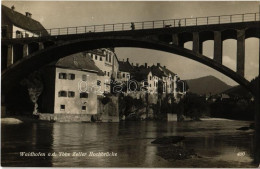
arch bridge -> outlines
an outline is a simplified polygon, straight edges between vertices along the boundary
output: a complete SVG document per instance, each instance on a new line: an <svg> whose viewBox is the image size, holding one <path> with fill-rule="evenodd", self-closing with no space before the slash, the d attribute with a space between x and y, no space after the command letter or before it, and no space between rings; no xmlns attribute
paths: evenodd
<svg viewBox="0 0 260 169"><path fill-rule="evenodd" d="M138 47L163 51L179 55L192 59L208 66L224 74L248 89L252 92L254 92L249 86L249 82L244 78L245 66L245 39L252 37L260 38L260 24L259 13L248 13L246 14L240 14L204 17L163 20L139 22L110 24L85 26L47 29L48 34L45 34L46 30L39 30L35 37L14 37L15 32L9 32L6 37L2 37L2 91L6 93L10 90L12 85L18 82L30 73L47 64L62 57L75 53L99 48L116 47ZM223 41L227 39L233 39L237 40L237 61L236 72L223 65ZM214 40L214 55L212 59L202 54L203 42L209 40ZM192 50L184 48L184 43L189 41L193 42Z"/></svg>

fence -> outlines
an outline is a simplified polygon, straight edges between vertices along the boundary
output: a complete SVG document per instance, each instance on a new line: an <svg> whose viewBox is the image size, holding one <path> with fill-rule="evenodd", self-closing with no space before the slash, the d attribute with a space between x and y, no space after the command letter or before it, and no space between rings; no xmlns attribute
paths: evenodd
<svg viewBox="0 0 260 169"><path fill-rule="evenodd" d="M82 34L93 32L101 32L122 31L133 30L152 29L161 28L184 27L190 26L207 25L219 24L232 23L245 22L256 21L260 20L259 13L246 13L244 14L235 14L231 15L211 16L206 17L186 18L175 19L163 20L148 21L138 22L124 23L108 24L98 25L84 26L74 27L56 28L41 30L31 31L32 37L51 36L63 35ZM6 37L13 38L23 38L28 37L28 31L20 31L16 32L9 33ZM47 35L46 30L48 33Z"/></svg>

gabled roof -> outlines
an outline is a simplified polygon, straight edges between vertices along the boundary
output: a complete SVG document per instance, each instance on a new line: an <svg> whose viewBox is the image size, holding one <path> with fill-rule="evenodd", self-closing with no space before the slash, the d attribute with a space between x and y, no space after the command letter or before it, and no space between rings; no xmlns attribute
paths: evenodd
<svg viewBox="0 0 260 169"><path fill-rule="evenodd" d="M135 80L140 81L145 80L149 77L147 77L148 75L151 71L150 67L146 67L142 65L143 66L138 67L136 66L134 70L133 77Z"/></svg>
<svg viewBox="0 0 260 169"><path fill-rule="evenodd" d="M155 76L160 77L158 78L166 77L166 76L162 70L160 70L159 66L157 66L153 65L152 67L151 65L151 69L153 76Z"/></svg>
<svg viewBox="0 0 260 169"><path fill-rule="evenodd" d="M25 30L27 30L36 34L39 34L39 31L41 31L42 35L48 35L48 33L44 27L43 27L41 23L31 18L24 15L9 8L3 5L2 6L2 18L4 14L13 24L14 25L21 28Z"/></svg>
<svg viewBox="0 0 260 169"><path fill-rule="evenodd" d="M95 72L99 75L104 75L102 71L96 66L94 62L88 55L84 55L83 53L79 53L71 55L70 55L60 59L59 60L52 63L51 64L51 65L55 65L57 67L72 69L86 71Z"/></svg>
<svg viewBox="0 0 260 169"><path fill-rule="evenodd" d="M168 75L172 75L172 77L176 75L176 74L171 71L165 67L161 66L159 66L166 74L166 75L170 76Z"/></svg>
<svg viewBox="0 0 260 169"><path fill-rule="evenodd" d="M132 65L128 62L130 61L123 62L125 61L118 61L119 65L119 71L124 72L131 72L133 69Z"/></svg>

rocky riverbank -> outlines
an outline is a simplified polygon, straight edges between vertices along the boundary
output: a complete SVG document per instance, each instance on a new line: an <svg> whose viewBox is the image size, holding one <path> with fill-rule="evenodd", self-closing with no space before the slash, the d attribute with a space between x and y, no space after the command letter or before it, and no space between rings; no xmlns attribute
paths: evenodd
<svg viewBox="0 0 260 169"><path fill-rule="evenodd" d="M150 143L162 145L161 146L157 155L165 159L166 160L183 160L193 158L200 158L202 157L198 156L194 149L187 149L183 146L177 143L180 143L186 138L182 136L167 136L159 138L158 138Z"/></svg>

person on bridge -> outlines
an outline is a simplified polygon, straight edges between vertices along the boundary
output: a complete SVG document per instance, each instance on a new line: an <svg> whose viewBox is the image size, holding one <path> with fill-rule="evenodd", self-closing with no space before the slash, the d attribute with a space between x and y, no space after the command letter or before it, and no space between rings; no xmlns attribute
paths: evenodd
<svg viewBox="0 0 260 169"><path fill-rule="evenodd" d="M179 27L181 27L181 21L180 19L178 23Z"/></svg>
<svg viewBox="0 0 260 169"><path fill-rule="evenodd" d="M131 30L135 30L135 25L132 21L131 24Z"/></svg>

